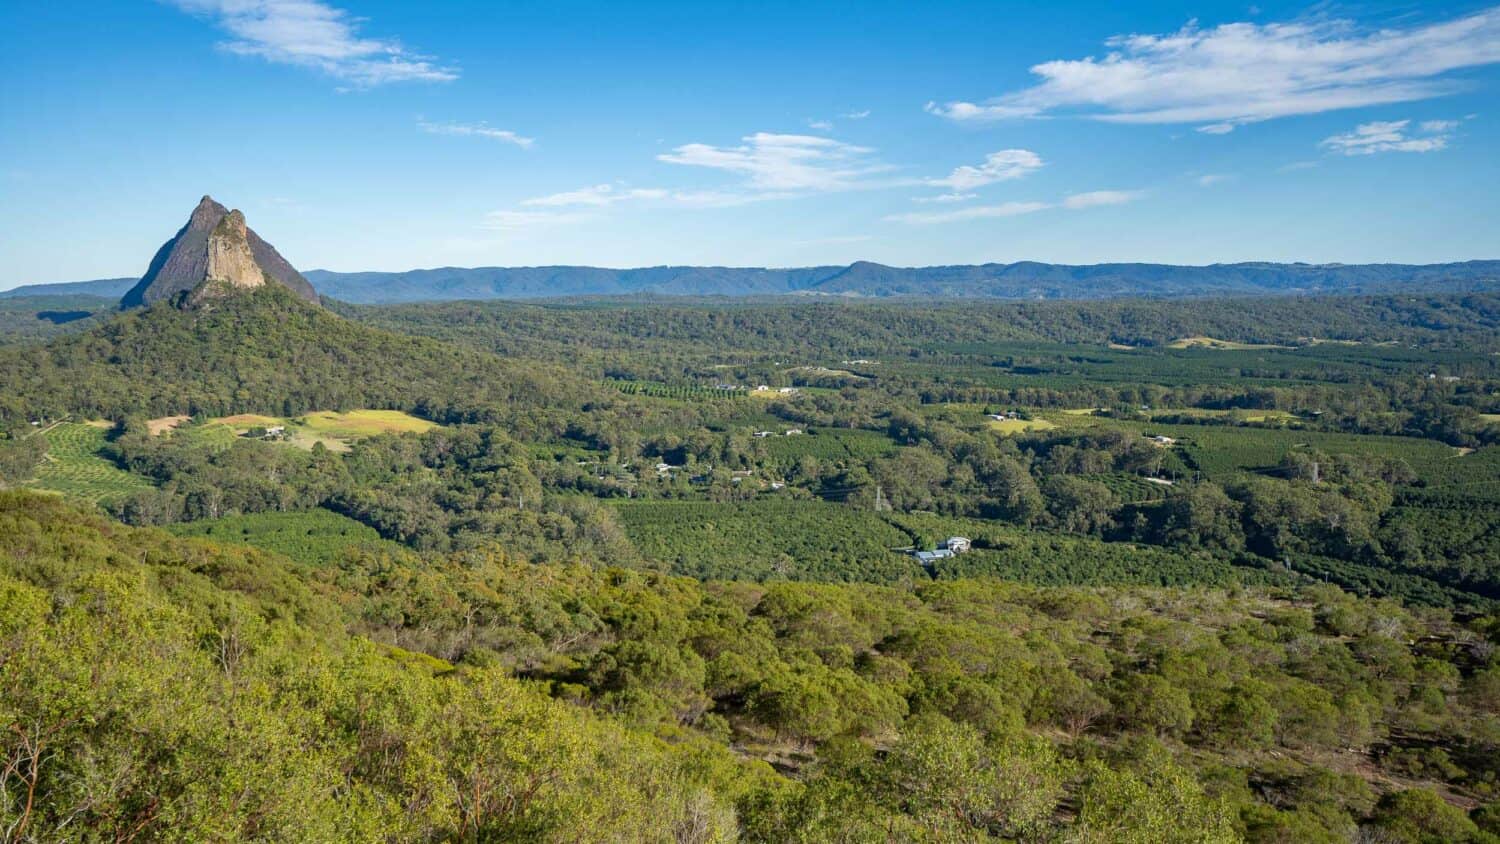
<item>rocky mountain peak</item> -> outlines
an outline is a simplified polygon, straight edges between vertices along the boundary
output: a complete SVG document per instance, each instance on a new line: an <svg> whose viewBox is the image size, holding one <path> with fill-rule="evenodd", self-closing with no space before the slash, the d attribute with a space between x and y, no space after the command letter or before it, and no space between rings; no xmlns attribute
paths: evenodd
<svg viewBox="0 0 1500 844"><path fill-rule="evenodd" d="M279 283L308 301L318 302L317 294L303 276L272 247L248 227L241 211L228 209L206 194L194 209L185 225L157 251L146 273L122 300L122 307L127 308L169 299L190 306L237 289L256 288L268 282Z"/></svg>

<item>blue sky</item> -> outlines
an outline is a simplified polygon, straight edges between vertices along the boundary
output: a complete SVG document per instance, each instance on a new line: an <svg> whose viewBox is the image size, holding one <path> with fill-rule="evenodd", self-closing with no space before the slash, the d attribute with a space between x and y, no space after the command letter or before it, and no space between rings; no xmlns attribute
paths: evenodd
<svg viewBox="0 0 1500 844"><path fill-rule="evenodd" d="M372 0L61 0L0 6L0 285L137 275L204 192L245 211L250 223L299 267L344 270L565 263L628 267L669 263L790 266L870 260L902 265L1028 260L1080 263L1120 260L1202 263L1247 260L1431 262L1500 256L1500 6L1472 3L1361 2L1357 3L864 3L376 2Z"/></svg>

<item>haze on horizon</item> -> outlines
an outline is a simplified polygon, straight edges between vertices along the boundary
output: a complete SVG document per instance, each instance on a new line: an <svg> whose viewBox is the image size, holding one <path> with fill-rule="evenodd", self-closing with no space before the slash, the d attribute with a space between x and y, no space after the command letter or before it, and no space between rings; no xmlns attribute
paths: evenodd
<svg viewBox="0 0 1500 844"><path fill-rule="evenodd" d="M459 265L653 265L808 266L866 260L901 266L1019 261L1213 263L1249 260L1430 263L1499 257L1500 6L1465 2L1060 4L1055 7L952 3L873 9L769 2L750 9L719 5L403 3L362 0L137 0L5 5L0 25L10 36L0 69L0 286L142 274L145 260L205 192L244 210L297 268L354 271Z"/></svg>

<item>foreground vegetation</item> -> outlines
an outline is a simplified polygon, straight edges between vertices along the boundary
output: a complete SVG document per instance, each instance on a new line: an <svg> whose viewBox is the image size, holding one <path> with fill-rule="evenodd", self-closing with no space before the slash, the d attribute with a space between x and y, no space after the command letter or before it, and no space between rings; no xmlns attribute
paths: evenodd
<svg viewBox="0 0 1500 844"><path fill-rule="evenodd" d="M1275 593L1031 588L978 579L903 587L714 584L615 569L517 563L496 549L425 558L360 544L316 564L110 524L51 498L0 494L0 709L11 728L1 740L0 821L15 839L149 837L326 840L782 840L1345 841L1358 830L1397 841L1494 841L1500 682L1491 620L1412 612L1322 587L1279 598Z"/></svg>

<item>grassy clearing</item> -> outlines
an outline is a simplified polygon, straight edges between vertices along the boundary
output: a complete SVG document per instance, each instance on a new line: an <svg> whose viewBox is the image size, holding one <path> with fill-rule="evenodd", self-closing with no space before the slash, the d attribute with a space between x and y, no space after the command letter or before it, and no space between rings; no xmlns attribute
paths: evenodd
<svg viewBox="0 0 1500 844"><path fill-rule="evenodd" d="M1291 347L1268 344L1253 344L1222 340L1206 336L1194 336L1177 339L1168 344L1168 348L1175 349L1206 348L1219 350L1287 349Z"/></svg>
<svg viewBox="0 0 1500 844"><path fill-rule="evenodd" d="M195 436L215 436L217 431L229 431L239 436L252 428L286 427L286 438L283 442L299 448L310 449L319 442L332 451L348 451L350 442L385 433L420 433L439 427L436 423L415 417L400 411L360 409L346 412L318 411L295 418L274 417L255 414L241 414L212 419L193 430Z"/></svg>
<svg viewBox="0 0 1500 844"><path fill-rule="evenodd" d="M107 424L103 427L94 423L60 423L45 434L48 444L48 451L38 468L34 484L37 488L57 492L69 497L98 502L115 500L152 486L147 480L122 470L101 454L106 442Z"/></svg>
<svg viewBox="0 0 1500 844"><path fill-rule="evenodd" d="M995 420L988 420L988 428L1002 435L1009 436L1029 431L1053 429L1059 426L1055 423L1039 417L1029 420L1017 419Z"/></svg>
<svg viewBox="0 0 1500 844"><path fill-rule="evenodd" d="M327 411L314 412L295 420L297 424L322 435L343 439L357 439L387 433L421 433L439 427L436 423L395 410L356 410L343 413Z"/></svg>
<svg viewBox="0 0 1500 844"><path fill-rule="evenodd" d="M184 415L177 415L148 420L146 424L150 435L159 436L189 421L191 417Z"/></svg>

